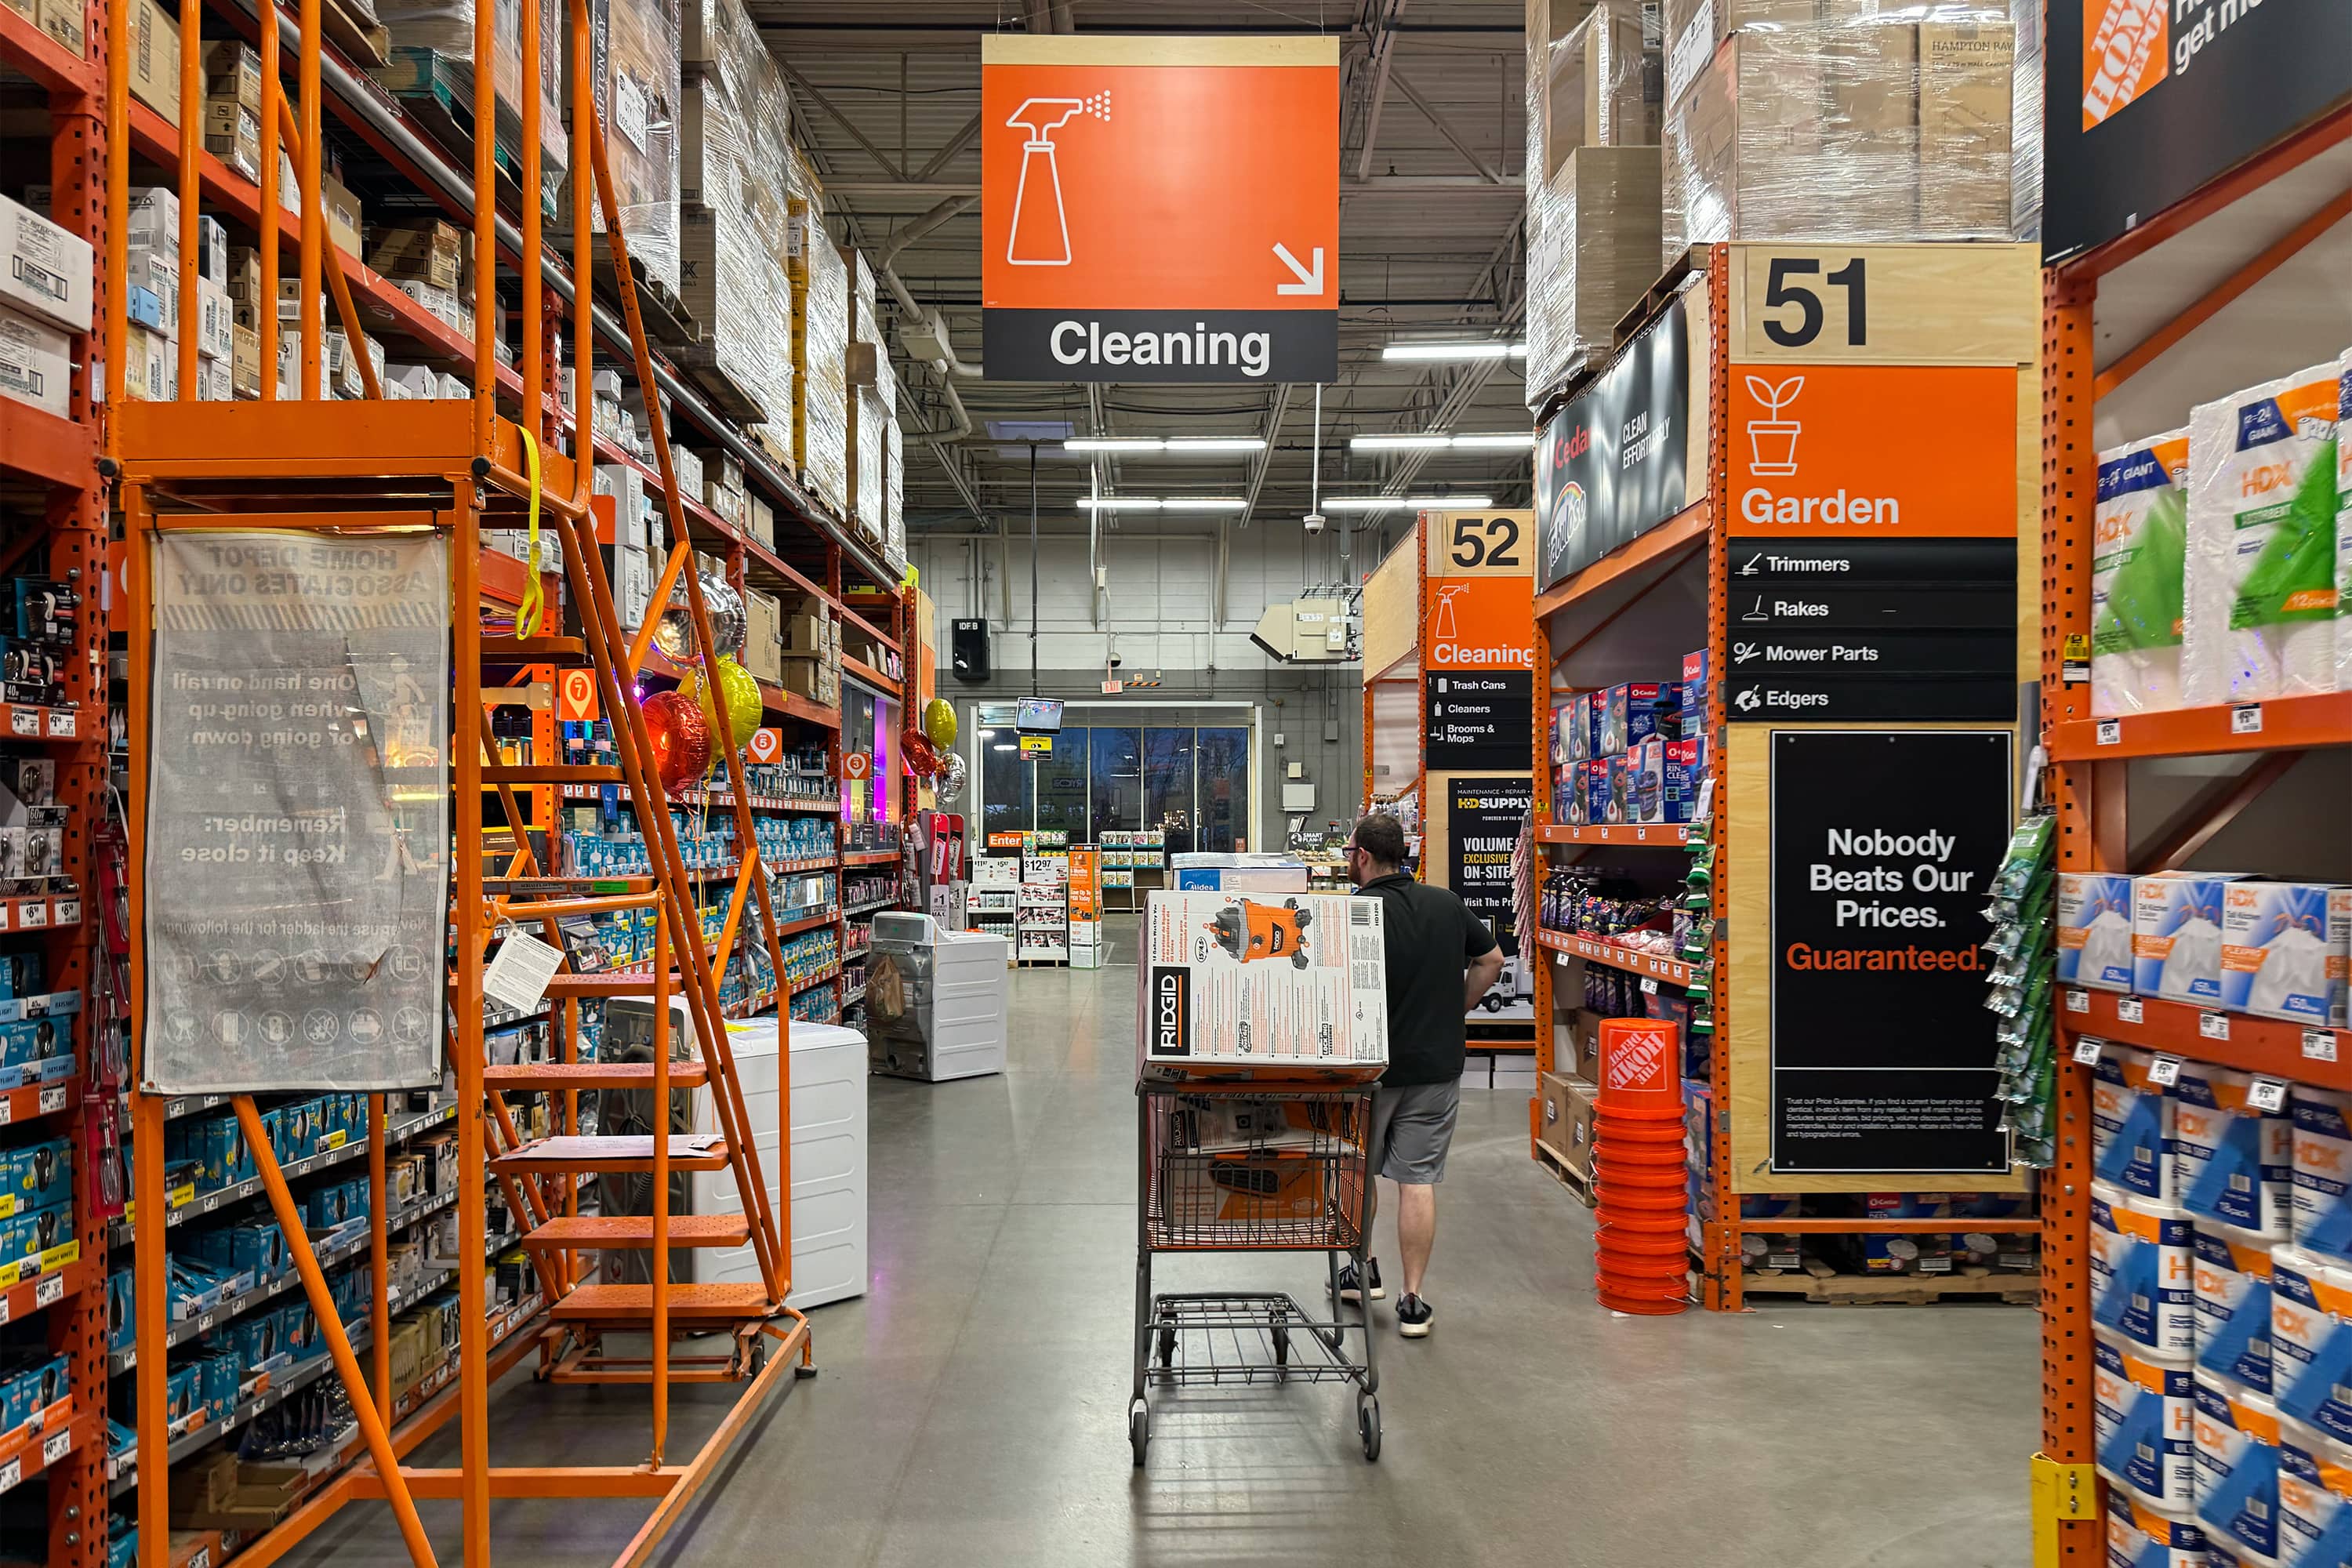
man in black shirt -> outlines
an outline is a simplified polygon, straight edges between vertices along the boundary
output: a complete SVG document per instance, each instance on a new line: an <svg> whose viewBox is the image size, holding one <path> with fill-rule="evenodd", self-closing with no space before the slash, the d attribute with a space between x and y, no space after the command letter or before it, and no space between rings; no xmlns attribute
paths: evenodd
<svg viewBox="0 0 2352 1568"><path fill-rule="evenodd" d="M1374 815L1358 823L1346 851L1348 868L1360 894L1382 901L1390 1063L1375 1090L1370 1158L1373 1173L1397 1184L1399 1236L1403 1265L1402 1290L1396 1310L1400 1331L1406 1337L1426 1337L1434 1313L1420 1294L1435 1232L1435 1185L1441 1181L1457 1113L1466 1041L1465 1014L1501 975L1505 963L1494 936L1453 891L1417 881L1403 869L1408 849L1402 825L1393 816ZM1368 1260L1364 1280L1350 1268L1341 1271L1339 1295L1344 1301L1383 1296L1376 1261ZM1370 1226L1374 1205L1366 1202L1365 1223Z"/></svg>

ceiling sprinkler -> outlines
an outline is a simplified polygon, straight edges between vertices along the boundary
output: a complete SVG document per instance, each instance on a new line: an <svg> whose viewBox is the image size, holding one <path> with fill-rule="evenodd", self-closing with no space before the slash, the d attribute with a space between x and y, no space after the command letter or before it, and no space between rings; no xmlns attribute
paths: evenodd
<svg viewBox="0 0 2352 1568"><path fill-rule="evenodd" d="M1035 98L1025 100L1005 123L1026 132L1024 160L1016 191L1007 255L1008 264L1029 266L1067 266L1071 258L1052 133L1081 112L1106 121L1109 119L1109 95L1107 89L1085 99Z"/></svg>

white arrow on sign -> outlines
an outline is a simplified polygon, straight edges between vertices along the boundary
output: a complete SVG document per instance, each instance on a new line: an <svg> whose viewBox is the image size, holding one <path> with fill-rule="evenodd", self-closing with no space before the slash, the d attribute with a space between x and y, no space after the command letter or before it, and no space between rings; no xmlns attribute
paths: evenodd
<svg viewBox="0 0 2352 1568"><path fill-rule="evenodd" d="M1277 284L1276 292L1280 295L1308 295L1318 296L1324 292L1324 249L1317 247L1311 251L1312 268L1304 267L1285 245L1277 242L1273 247L1275 256L1287 268L1297 281Z"/></svg>

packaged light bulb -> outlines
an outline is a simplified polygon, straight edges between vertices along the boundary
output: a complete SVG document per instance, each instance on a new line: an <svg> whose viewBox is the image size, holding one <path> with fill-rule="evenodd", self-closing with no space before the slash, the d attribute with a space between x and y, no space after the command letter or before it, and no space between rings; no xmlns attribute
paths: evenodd
<svg viewBox="0 0 2352 1568"><path fill-rule="evenodd" d="M2177 1201L2179 1166L2175 1149L2177 1105L2170 1092L2148 1078L2153 1058L2147 1053L2107 1043L2093 1073L2092 1100L2095 1176L2134 1196L2169 1205Z"/></svg>
<svg viewBox="0 0 2352 1568"><path fill-rule="evenodd" d="M2256 1075L2195 1062L2185 1064L2173 1089L2176 1186L2180 1205L2200 1219L2217 1221L2283 1241L2290 1236L2292 1213L2293 1122L2285 1110L2263 1111L2250 1102Z"/></svg>
<svg viewBox="0 0 2352 1568"><path fill-rule="evenodd" d="M2210 1568L2206 1533L2191 1521L2159 1511L2117 1489L2107 1499L2106 1535L2108 1568Z"/></svg>
<svg viewBox="0 0 2352 1568"><path fill-rule="evenodd" d="M2159 1510L2182 1517L2194 1506L2194 1376L2187 1368L2161 1363L2102 1333L2094 1345L2095 1448L2098 1468L2121 1488Z"/></svg>
<svg viewBox="0 0 2352 1568"><path fill-rule="evenodd" d="M2240 874L2168 871L2134 878L2132 930L2135 993L2210 1008L2221 1005L2223 897L2227 883L2243 879Z"/></svg>
<svg viewBox="0 0 2352 1568"><path fill-rule="evenodd" d="M2283 1247L2273 1251L2273 1396L2281 1414L2323 1432L2334 1442L2352 1441L2352 1271L2301 1248Z"/></svg>
<svg viewBox="0 0 2352 1568"><path fill-rule="evenodd" d="M2278 1549L2278 1467L2280 1430L2278 1408L2267 1398L2200 1373L2195 1380L2192 1429L2197 1498L2196 1521L2219 1542L2242 1548L2265 1560L2275 1559Z"/></svg>
<svg viewBox="0 0 2352 1568"><path fill-rule="evenodd" d="M2336 542L2338 369L2333 362L2195 407L2191 416L2182 656L2182 700L2191 706L2327 692L2336 689Z"/></svg>
<svg viewBox="0 0 2352 1568"><path fill-rule="evenodd" d="M2119 873L2061 873L2056 877L2057 933L2057 979L2059 983L2128 993L2133 989L2132 878Z"/></svg>
<svg viewBox="0 0 2352 1568"><path fill-rule="evenodd" d="M2180 705L2180 657L2187 513L2188 430L2179 429L2100 453L2092 565L2093 624L2091 669L2093 713L2104 717L2173 709Z"/></svg>
<svg viewBox="0 0 2352 1568"><path fill-rule="evenodd" d="M2273 1266L2271 1240L2224 1226L2199 1222L2192 1234L2192 1282L2198 1370L2231 1380L2256 1393L2270 1394L2273 1386L2272 1335Z"/></svg>
<svg viewBox="0 0 2352 1568"><path fill-rule="evenodd" d="M2090 1237L2091 1292L2094 1321L2099 1329L2138 1353L2185 1362L2196 1350L2191 1221L2184 1211L2138 1199L2105 1183L2093 1183Z"/></svg>
<svg viewBox="0 0 2352 1568"><path fill-rule="evenodd" d="M2223 892L2221 1006L2314 1027L2343 1024L2346 931L2330 923L2332 916L2352 925L2352 905L2340 900L2331 909L2332 884L2252 881L2232 882Z"/></svg>

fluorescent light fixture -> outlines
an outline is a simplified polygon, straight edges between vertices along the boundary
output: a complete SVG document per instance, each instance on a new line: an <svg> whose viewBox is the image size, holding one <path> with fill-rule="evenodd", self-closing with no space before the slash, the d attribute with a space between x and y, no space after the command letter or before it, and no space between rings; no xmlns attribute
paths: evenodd
<svg viewBox="0 0 2352 1568"><path fill-rule="evenodd" d="M1445 449L1453 444L1454 437L1442 434L1419 435L1361 435L1349 437L1349 447L1355 450L1390 450Z"/></svg>
<svg viewBox="0 0 2352 1568"><path fill-rule="evenodd" d="M1111 497L1080 497L1076 503L1079 510L1108 511L1242 511L1247 503L1237 498L1218 498L1115 496Z"/></svg>
<svg viewBox="0 0 2352 1568"><path fill-rule="evenodd" d="M1265 450L1265 440L1256 437L1119 437L1072 438L1062 443L1065 452L1111 455L1153 453L1179 455L1248 454Z"/></svg>
<svg viewBox="0 0 2352 1568"><path fill-rule="evenodd" d="M1169 437L1165 444L1165 450L1171 455L1185 454L1255 453L1265 449L1266 443L1263 438L1250 437Z"/></svg>
<svg viewBox="0 0 2352 1568"><path fill-rule="evenodd" d="M1349 446L1353 450L1531 450L1535 438L1534 434L1493 433L1489 434L1459 434L1366 435L1350 437Z"/></svg>
<svg viewBox="0 0 2352 1568"><path fill-rule="evenodd" d="M1490 497L1480 495L1450 495L1411 497L1365 496L1335 498L1326 497L1321 503L1324 510L1335 511L1374 511L1398 509L1454 510L1485 509L1493 504Z"/></svg>
<svg viewBox="0 0 2352 1568"><path fill-rule="evenodd" d="M1462 342L1393 341L1383 347L1382 358L1388 361L1441 361L1523 358L1527 352L1526 344L1494 340Z"/></svg>

